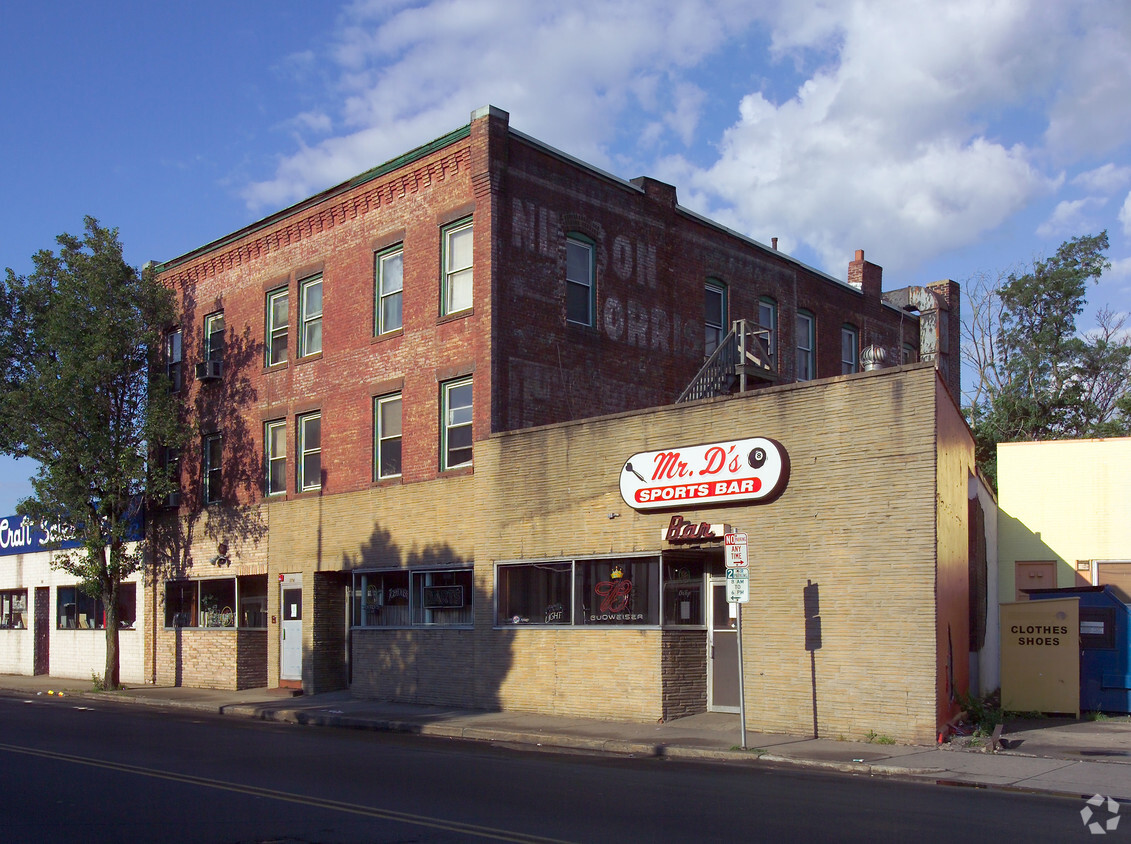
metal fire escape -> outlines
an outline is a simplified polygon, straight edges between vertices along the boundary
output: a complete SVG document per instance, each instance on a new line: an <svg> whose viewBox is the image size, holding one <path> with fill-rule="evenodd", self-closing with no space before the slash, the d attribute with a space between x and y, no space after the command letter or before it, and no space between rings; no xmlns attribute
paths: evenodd
<svg viewBox="0 0 1131 844"><path fill-rule="evenodd" d="M757 381L760 385L777 382L779 376L770 354L771 330L749 320L737 320L732 323L732 329L720 343L695 377L679 397L677 403L748 391Z"/></svg>

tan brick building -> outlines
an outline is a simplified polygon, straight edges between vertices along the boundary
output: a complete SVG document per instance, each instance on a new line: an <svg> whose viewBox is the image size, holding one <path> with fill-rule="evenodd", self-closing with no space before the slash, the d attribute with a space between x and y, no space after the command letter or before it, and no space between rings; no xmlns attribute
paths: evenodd
<svg viewBox="0 0 1131 844"><path fill-rule="evenodd" d="M922 739L951 713L953 690L965 688L965 497L968 436L947 392L957 392L955 284L881 293L880 269L857 254L844 283L682 209L671 187L646 179L625 183L510 129L505 113L484 108L462 129L157 269L179 296L182 318L169 332L166 367L201 438L178 456L183 490L153 525L157 561L146 630L151 680L220 687L295 684L310 692L350 686L357 694L412 701L652 720L734 703L725 677L709 675L710 622L716 621L721 648L731 619L711 578L724 572L719 542L668 544L660 536L675 514L692 524L724 522L750 532L757 557L744 636L749 724L757 729L812 727L849 736L875 730ZM636 512L621 499L617 483L631 454L753 437L778 440L793 462L788 487L773 503ZM705 364L738 348L749 393L671 406ZM820 648L805 650L802 587L819 590ZM919 357L936 364L858 375L862 353L879 349L890 364ZM737 368L733 367L709 393L734 390ZM946 509L952 481L963 506Z"/></svg>

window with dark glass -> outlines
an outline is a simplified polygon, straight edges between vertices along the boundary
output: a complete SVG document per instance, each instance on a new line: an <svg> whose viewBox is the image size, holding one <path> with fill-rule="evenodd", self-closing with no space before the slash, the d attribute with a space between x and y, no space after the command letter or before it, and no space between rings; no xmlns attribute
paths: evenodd
<svg viewBox="0 0 1131 844"><path fill-rule="evenodd" d="M710 279L705 286L705 345L704 352L708 357L714 352L726 334L726 292L724 286L719 282Z"/></svg>
<svg viewBox="0 0 1131 844"><path fill-rule="evenodd" d="M357 573L354 577L353 608L352 616L354 626L371 627L400 627L409 626L411 622L410 609L409 574L407 570Z"/></svg>
<svg viewBox="0 0 1131 844"><path fill-rule="evenodd" d="M555 624L570 625L572 618L572 562L548 562L531 564L500 565L497 570L497 612L496 621L497 625Z"/></svg>
<svg viewBox="0 0 1131 844"><path fill-rule="evenodd" d="M450 626L472 624L473 573L471 569L412 571L412 624L417 625Z"/></svg>
<svg viewBox="0 0 1131 844"><path fill-rule="evenodd" d="M359 627L456 626L470 626L473 622L473 571L469 568L429 569L358 572L353 575L353 598L351 612L353 624Z"/></svg>
<svg viewBox="0 0 1131 844"><path fill-rule="evenodd" d="M267 628L267 575L249 575L236 578L239 609L237 625L242 628Z"/></svg>
<svg viewBox="0 0 1131 844"><path fill-rule="evenodd" d="M223 439L219 433L206 435L203 442L202 469L203 491L204 503L210 503L219 502L222 498L222 473Z"/></svg>
<svg viewBox="0 0 1131 844"><path fill-rule="evenodd" d="M662 603L662 620L664 626L703 626L705 622L704 582L704 563L691 560L681 560L673 563L665 559L663 566L664 577Z"/></svg>
<svg viewBox="0 0 1131 844"><path fill-rule="evenodd" d="M57 629L104 629L106 621L105 616L105 605L101 597L89 595L78 585L58 587L56 597ZM132 629L136 621L136 583L120 583L118 598L118 625L120 629Z"/></svg>
<svg viewBox="0 0 1131 844"><path fill-rule="evenodd" d="M815 346L815 317L807 312L798 312L796 318L796 377L798 381L812 380L816 377Z"/></svg>
<svg viewBox="0 0 1131 844"><path fill-rule="evenodd" d="M859 347L858 331L854 326L845 324L841 330L841 374L850 374L859 371Z"/></svg>
<svg viewBox="0 0 1131 844"><path fill-rule="evenodd" d="M572 235L566 242L566 321L583 325L593 325L594 297L594 252L592 244Z"/></svg>
<svg viewBox="0 0 1131 844"><path fill-rule="evenodd" d="M776 366L777 324L777 304L772 298L764 297L759 300L758 309L758 322L760 327L767 332L764 336L771 365Z"/></svg>
<svg viewBox="0 0 1131 844"><path fill-rule="evenodd" d="M203 360L208 361L219 361L223 359L224 341L224 315L222 311L206 315L204 325L204 337Z"/></svg>
<svg viewBox="0 0 1131 844"><path fill-rule="evenodd" d="M174 392L181 390L183 383L183 364L182 333L179 328L170 332L166 336L165 351L166 373L170 383L170 389Z"/></svg>
<svg viewBox="0 0 1131 844"><path fill-rule="evenodd" d="M236 626L236 593L234 577L221 579L199 581L199 602L200 610L199 627L214 627L231 628Z"/></svg>

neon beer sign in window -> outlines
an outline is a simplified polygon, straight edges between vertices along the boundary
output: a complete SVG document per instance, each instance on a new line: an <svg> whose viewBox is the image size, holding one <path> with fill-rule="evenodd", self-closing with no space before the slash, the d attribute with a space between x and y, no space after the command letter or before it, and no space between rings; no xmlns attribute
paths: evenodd
<svg viewBox="0 0 1131 844"><path fill-rule="evenodd" d="M626 461L620 473L619 486L623 500L634 509L643 510L685 505L731 504L772 501L783 492L788 482L790 465L788 454L780 444L769 438L758 437L702 445L684 446L634 454Z"/></svg>

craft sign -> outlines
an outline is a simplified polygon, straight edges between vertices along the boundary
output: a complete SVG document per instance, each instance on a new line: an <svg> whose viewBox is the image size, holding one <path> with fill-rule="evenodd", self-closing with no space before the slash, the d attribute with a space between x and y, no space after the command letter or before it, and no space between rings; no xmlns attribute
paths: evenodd
<svg viewBox="0 0 1131 844"><path fill-rule="evenodd" d="M789 477L789 459L784 447L770 438L756 437L701 445L685 446L634 454L626 461L620 473L619 486L623 500L634 509L644 510L692 504L699 505L771 501L783 492Z"/></svg>

